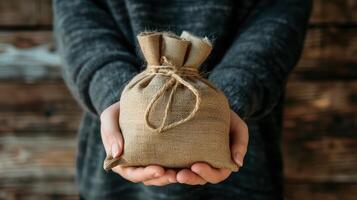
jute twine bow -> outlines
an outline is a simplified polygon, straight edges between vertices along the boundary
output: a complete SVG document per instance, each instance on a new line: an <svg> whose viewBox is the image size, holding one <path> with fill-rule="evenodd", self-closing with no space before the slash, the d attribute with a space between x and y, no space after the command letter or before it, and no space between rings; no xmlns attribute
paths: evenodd
<svg viewBox="0 0 357 200"><path fill-rule="evenodd" d="M184 76L192 76L199 77L198 69L191 67L177 67L173 65L167 61L166 57L163 57L164 63L163 65L149 65L147 69L148 69L149 74L155 75L156 74L160 74L166 76L171 77L158 91L153 97L147 107L145 113L145 123L148 128L155 132L161 133L177 126L186 122L194 117L198 110L201 102L201 97L199 92L193 85L182 78ZM168 116L168 112L170 107L172 103L173 95L177 88L179 84L181 84L188 88L194 95L196 99L195 106L189 115L185 118L175 122L165 125ZM155 102L158 101L159 97L164 95L165 91L172 87L169 97L168 102L165 108L164 116L162 122L160 126L156 128L149 122L149 115L152 108Z"/></svg>

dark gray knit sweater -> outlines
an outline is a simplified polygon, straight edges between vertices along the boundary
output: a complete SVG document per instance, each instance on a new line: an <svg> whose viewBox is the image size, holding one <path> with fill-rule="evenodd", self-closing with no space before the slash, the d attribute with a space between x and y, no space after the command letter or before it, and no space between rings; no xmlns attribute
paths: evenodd
<svg viewBox="0 0 357 200"><path fill-rule="evenodd" d="M79 146L77 158L77 179L81 195L86 199L249 199L282 199L282 169L279 142L281 126L281 108L284 88L288 75L298 60L301 52L308 19L311 9L311 0L157 0L54 0L55 32L63 63L64 78L73 95L83 107L85 111L79 132ZM136 35L145 30L171 31L180 34L184 29L200 36L207 36L213 41L214 49L210 57L201 69L209 80L224 92L228 98L231 108L247 121L250 132L249 147L244 166L240 172L232 174L226 181L216 185L194 186L176 184L163 187L147 187L143 185L128 182L115 173L106 173L102 168L105 152L101 141L98 115L108 106L119 100L122 89L129 80L143 69L143 62L137 46Z"/></svg>

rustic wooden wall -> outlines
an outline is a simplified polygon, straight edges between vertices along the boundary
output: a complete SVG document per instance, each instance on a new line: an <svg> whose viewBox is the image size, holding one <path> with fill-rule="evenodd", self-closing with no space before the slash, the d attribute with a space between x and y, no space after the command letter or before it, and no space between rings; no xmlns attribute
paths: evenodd
<svg viewBox="0 0 357 200"><path fill-rule="evenodd" d="M335 200L339 199L348 200L356 199L357 195L357 61L357 0L314 0L315 4L303 55L288 84L288 93L286 101L284 128L284 141L283 145L285 169L285 192L287 199L322 199Z"/></svg>
<svg viewBox="0 0 357 200"><path fill-rule="evenodd" d="M53 53L51 26L51 0L34 0L30 3L26 0L0 0L0 199L78 199L74 178L75 135L80 116L80 110L61 80L58 57ZM303 56L292 76L288 84L284 123L284 140L283 145L285 169L285 197L290 200L300 199L313 200L320 199L335 200L340 199L351 200L357 197L357 19L357 0L314 0L315 4L310 24Z"/></svg>

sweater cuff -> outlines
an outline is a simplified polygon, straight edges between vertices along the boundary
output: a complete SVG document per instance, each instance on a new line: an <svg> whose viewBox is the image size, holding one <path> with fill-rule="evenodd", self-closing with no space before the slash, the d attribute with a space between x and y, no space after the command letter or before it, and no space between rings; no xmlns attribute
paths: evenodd
<svg viewBox="0 0 357 200"><path fill-rule="evenodd" d="M128 82L138 73L138 69L131 65L127 63L118 62L114 62L109 64L97 71L93 77L90 83L89 90L89 96L92 104L94 108L98 115L99 115L108 107L116 102L120 100L120 98L122 91Z"/></svg>
<svg viewBox="0 0 357 200"><path fill-rule="evenodd" d="M229 102L231 109L238 114L241 118L246 119L253 115L254 110L259 110L259 106L258 102L259 98L257 95L261 94L253 76L245 70L239 68L231 67L221 67L223 68L213 70L208 79L223 92L226 96Z"/></svg>

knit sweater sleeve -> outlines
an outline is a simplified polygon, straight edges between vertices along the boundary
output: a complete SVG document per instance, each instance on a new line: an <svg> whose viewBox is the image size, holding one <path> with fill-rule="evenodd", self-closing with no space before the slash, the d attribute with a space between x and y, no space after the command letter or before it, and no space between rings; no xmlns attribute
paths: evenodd
<svg viewBox="0 0 357 200"><path fill-rule="evenodd" d="M63 76L73 95L85 109L93 114L98 115L108 106L119 100L121 92L124 86L139 70L139 65L133 49L125 39L122 32L117 28L113 18L106 11L100 1L90 0L78 0L74 1L54 0L53 4L54 16L54 30L57 43L61 57L63 61Z"/></svg>
<svg viewBox="0 0 357 200"><path fill-rule="evenodd" d="M270 112L278 102L282 94L288 75L296 64L300 56L303 45L308 19L310 15L312 5L310 0L262 0L249 15L243 25L237 32L234 41L221 61L211 72L209 76L209 80L219 87L225 93L228 98L231 108L243 118L260 118Z"/></svg>

